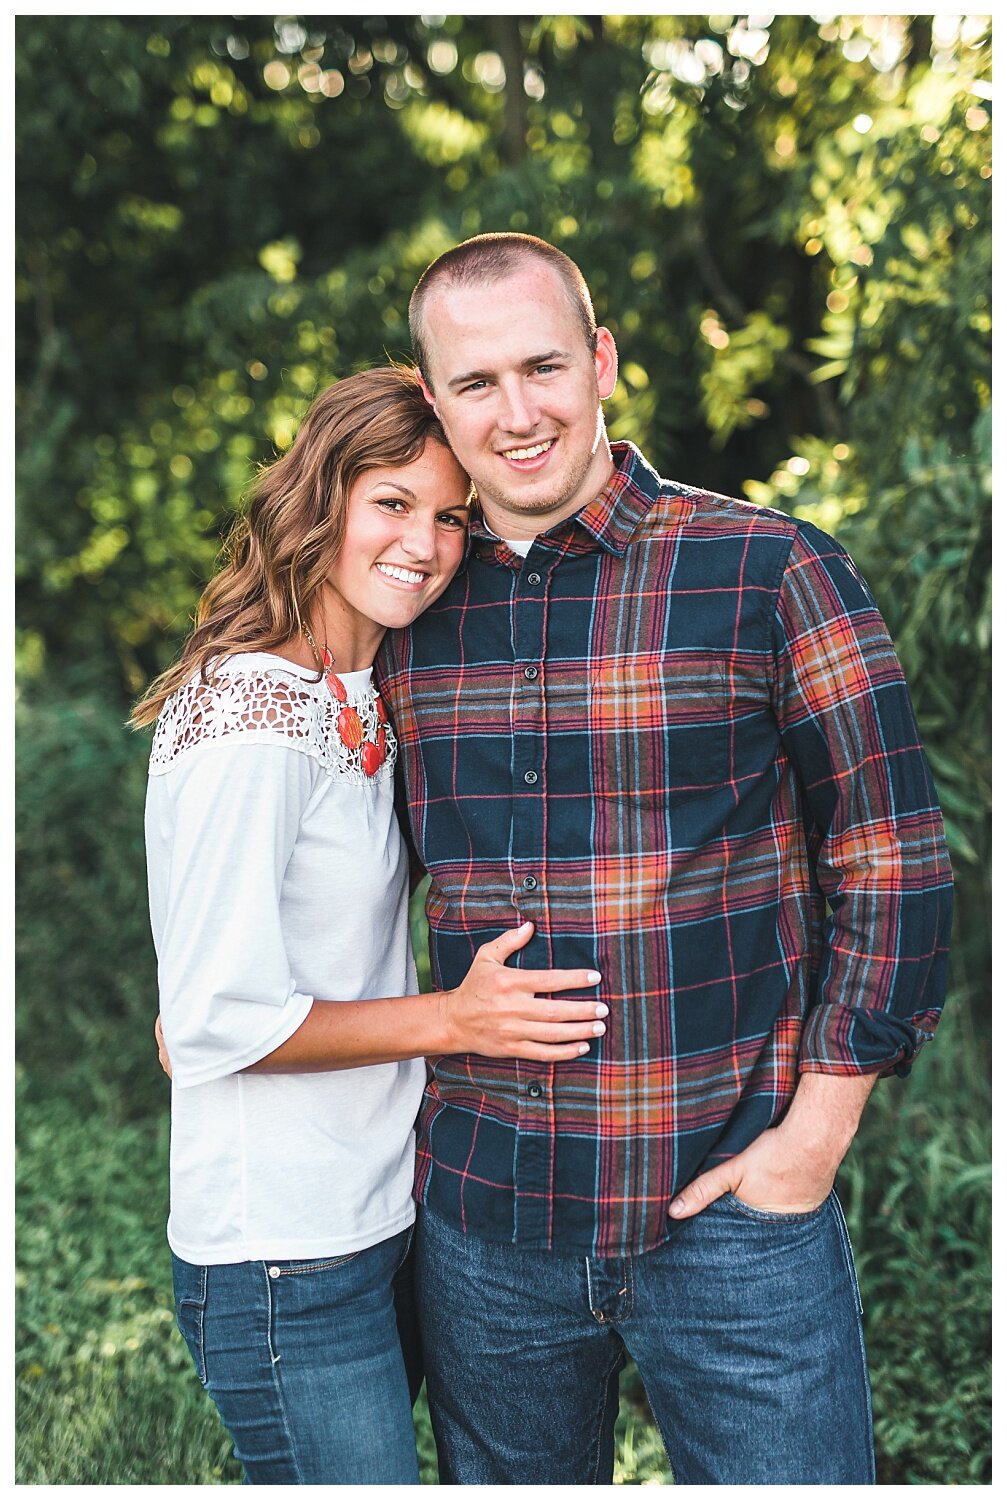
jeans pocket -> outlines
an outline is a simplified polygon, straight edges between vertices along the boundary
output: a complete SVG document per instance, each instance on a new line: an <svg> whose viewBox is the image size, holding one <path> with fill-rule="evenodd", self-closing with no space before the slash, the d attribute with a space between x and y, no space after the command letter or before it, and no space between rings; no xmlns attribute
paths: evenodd
<svg viewBox="0 0 1007 1500"><path fill-rule="evenodd" d="M858 1312L862 1319L864 1310L853 1253L851 1240L842 1207L837 1194L833 1193L830 1197L836 1224L843 1250L847 1270L854 1293Z"/></svg>
<svg viewBox="0 0 1007 1500"><path fill-rule="evenodd" d="M353 1261L361 1254L360 1250L340 1256L309 1260L293 1260L266 1263L267 1272L271 1279L325 1272L336 1269Z"/></svg>
<svg viewBox="0 0 1007 1500"><path fill-rule="evenodd" d="M176 1323L189 1351L201 1384L206 1388L207 1380L205 1349L205 1317L206 1313L208 1268L185 1262L173 1255L173 1271Z"/></svg>
<svg viewBox="0 0 1007 1500"><path fill-rule="evenodd" d="M409 1256L412 1247L415 1229L415 1221L402 1234L402 1247L393 1272L393 1279L401 1271Z"/></svg>
<svg viewBox="0 0 1007 1500"><path fill-rule="evenodd" d="M729 1192L724 1194L720 1201L744 1216L756 1221L770 1224L777 1223L782 1225L804 1223L815 1219L823 1215L833 1195L831 1193L823 1202L813 1209L807 1211L783 1212L759 1208L748 1204L739 1198L733 1193Z"/></svg>

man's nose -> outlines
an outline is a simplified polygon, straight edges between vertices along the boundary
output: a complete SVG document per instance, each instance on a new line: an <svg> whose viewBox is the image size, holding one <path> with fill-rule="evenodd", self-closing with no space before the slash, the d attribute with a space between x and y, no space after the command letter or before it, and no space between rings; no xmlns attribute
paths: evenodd
<svg viewBox="0 0 1007 1500"><path fill-rule="evenodd" d="M522 434L529 433L537 426L540 414L537 402L523 381L503 382L499 389L498 423L504 431Z"/></svg>

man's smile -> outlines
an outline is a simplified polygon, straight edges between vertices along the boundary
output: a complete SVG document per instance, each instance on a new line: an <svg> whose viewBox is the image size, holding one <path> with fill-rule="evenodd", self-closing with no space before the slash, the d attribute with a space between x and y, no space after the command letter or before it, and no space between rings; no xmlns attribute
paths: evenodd
<svg viewBox="0 0 1007 1500"><path fill-rule="evenodd" d="M524 467L537 467L539 462L549 454L558 442L558 438L550 438L536 444L510 448L499 451L499 455L513 465Z"/></svg>

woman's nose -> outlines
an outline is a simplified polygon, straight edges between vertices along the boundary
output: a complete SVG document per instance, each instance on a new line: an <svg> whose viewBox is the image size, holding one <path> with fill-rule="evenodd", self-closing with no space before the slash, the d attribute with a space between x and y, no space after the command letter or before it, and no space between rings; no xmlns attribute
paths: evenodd
<svg viewBox="0 0 1007 1500"><path fill-rule="evenodd" d="M415 560L424 560L433 556L436 548L436 524L433 517L414 516L400 538L400 543L404 551Z"/></svg>

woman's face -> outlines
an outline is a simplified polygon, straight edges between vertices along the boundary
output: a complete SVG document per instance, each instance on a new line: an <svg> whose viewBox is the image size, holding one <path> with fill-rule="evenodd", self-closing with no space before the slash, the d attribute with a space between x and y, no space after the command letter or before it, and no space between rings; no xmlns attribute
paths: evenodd
<svg viewBox="0 0 1007 1500"><path fill-rule="evenodd" d="M386 628L406 627L446 589L463 556L469 513L470 482L448 448L429 439L419 457L404 467L369 469L355 481L348 495L344 541L323 592L328 642L338 660L337 644L356 647L355 656L375 650Z"/></svg>

